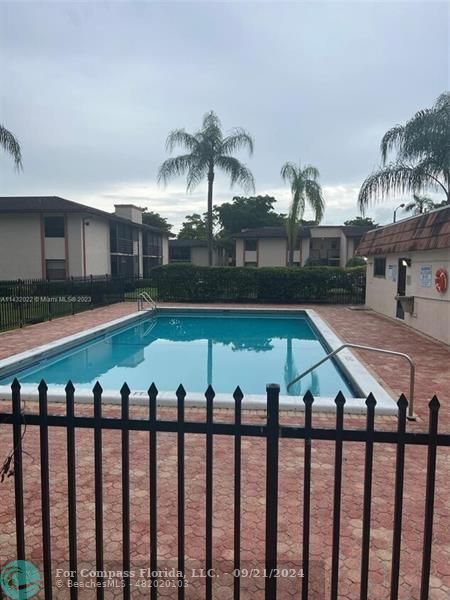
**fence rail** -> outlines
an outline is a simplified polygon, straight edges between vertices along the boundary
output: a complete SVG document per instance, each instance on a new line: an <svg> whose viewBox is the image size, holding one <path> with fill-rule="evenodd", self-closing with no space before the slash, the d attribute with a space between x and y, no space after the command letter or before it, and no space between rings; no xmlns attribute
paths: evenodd
<svg viewBox="0 0 450 600"><path fill-rule="evenodd" d="M12 424L13 434L11 458L14 466L16 536L17 560L26 559L23 483L25 475L22 462L23 426L39 428L40 441L42 543L43 553L44 597L48 600L52 599L52 561L50 531L51 506L49 464L49 430L54 427L66 429L68 537L69 561L73 584L77 581L78 552L77 539L77 488L80 484L77 478L75 459L76 433L79 428L94 431L95 511L95 571L103 571L107 549L104 544L102 431L117 430L121 432L122 571L130 571L130 468L129 453L130 431L140 431L149 433L149 470L150 570L153 575L159 564L157 518L158 481L157 438L170 432L176 433L177 462L176 471L177 501L177 569L183 574L185 570L185 434L204 435L206 448L205 535L204 569L211 569L214 563L213 548L213 488L221 482L213 480L213 456L214 439L219 435L231 436L234 441L234 467L233 568L238 572L242 564L240 554L241 510L241 441L248 437L266 440L265 599L277 599L277 564L279 441L283 438L303 440L304 454L302 560L303 575L298 592L303 600L309 599L311 574L310 569L311 473L313 441L329 440L335 443L331 580L331 599L337 600L339 592L339 545L340 539L343 450L345 442L361 442L365 448L364 493L363 501L360 600L368 599L370 592L368 585L370 550L373 456L375 444L396 444L396 457L390 598L396 599L399 592L405 448L409 445L426 446L428 458L425 491L425 517L423 535L420 600L429 599L437 447L450 447L450 434L438 434L439 401L435 396L429 404L429 432L417 433L406 431L407 399L402 395L398 402L397 431L381 431L374 428L376 400L371 394L367 399L366 429L358 430L344 428L345 398L340 392L335 400L335 428L317 428L312 425L314 397L308 392L303 399L305 409L303 426L282 425L279 420L279 385L267 385L267 421L263 424L242 423L242 401L244 397L239 387L234 392L234 422L214 422L213 415L215 392L210 385L206 391L206 422L185 420L185 390L181 384L176 392L176 420L159 419L157 415L158 391L153 383L148 392L148 419L129 418L130 389L125 383L121 389L121 417L104 417L102 413L102 388L98 382L93 389L94 417L74 416L75 389L70 381L66 387L66 415L48 414L47 386L43 380L39 386L39 414L24 414L21 402L20 384L15 379L12 385L12 411L0 413L0 425ZM214 577L206 577L205 599L213 598ZM233 598L240 599L241 583L239 577L234 577ZM130 580L124 578L123 599L130 599ZM97 599L103 600L102 576L98 575ZM70 589L70 600L78 599L78 589L74 585ZM152 585L149 595L154 600L159 596L157 587ZM185 590L182 584L178 587L178 599L184 599Z"/></svg>
<svg viewBox="0 0 450 600"><path fill-rule="evenodd" d="M290 303L294 304L305 303L362 304L365 298L365 269L313 268L296 269L276 268L269 269L226 267L196 267L192 265L170 265L151 268L147 277L111 277L107 275L82 278L72 278L60 281L48 280L24 280L0 281L0 331L49 320L56 317L74 314L89 309L127 300L136 300L144 290L158 302L215 302Z"/></svg>

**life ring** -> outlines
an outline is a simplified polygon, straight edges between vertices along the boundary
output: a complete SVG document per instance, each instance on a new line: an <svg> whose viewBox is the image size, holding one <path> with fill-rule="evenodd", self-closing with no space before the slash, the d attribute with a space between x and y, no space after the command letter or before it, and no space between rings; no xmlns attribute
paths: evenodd
<svg viewBox="0 0 450 600"><path fill-rule="evenodd" d="M444 269L439 269L436 271L435 278L435 286L436 290L440 293L445 293L448 287L448 274L446 270Z"/></svg>

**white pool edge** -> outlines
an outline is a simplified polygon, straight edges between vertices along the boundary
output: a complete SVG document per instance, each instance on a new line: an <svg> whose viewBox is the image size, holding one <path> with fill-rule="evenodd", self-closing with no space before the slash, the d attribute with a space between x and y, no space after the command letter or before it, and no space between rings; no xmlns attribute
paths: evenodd
<svg viewBox="0 0 450 600"><path fill-rule="evenodd" d="M138 311L77 333L11 356L0 360L0 379L13 367L18 371L23 369L42 358L46 358L86 342L93 338L99 339L102 335L108 335L114 330L148 317L148 311ZM382 386L356 356L348 349L344 349L335 358L348 379L361 391L364 397L360 398L346 398L345 412L349 414L366 414L365 399L371 392L377 400L376 415L396 415L398 410L395 402ZM203 307L164 307L158 306L158 313L170 312L178 310L184 312L236 312L302 314L307 315L331 351L336 349L344 343L318 314L315 310L296 308L271 309L262 307L243 308ZM266 395L246 394L244 389L244 398L241 405L244 410L266 410ZM295 411L305 410L302 398L284 395L280 395L280 410ZM324 397L314 397L314 412L335 412L334 398ZM231 394L217 393L214 399L215 408L233 409L235 404ZM205 398L203 393L191 393L187 392L185 403L186 407L205 407ZM177 401L174 392L160 391L158 397L158 406L175 406ZM21 385L21 397L25 400L35 401L39 398L36 385ZM120 392L115 390L104 390L102 396L103 404L119 404L121 400ZM144 405L148 404L148 396L146 391L135 391L130 394L130 404ZM50 402L65 403L65 392L49 388L47 395ZM92 392L87 390L75 391L75 399L77 403L92 403ZM10 385L0 385L0 397L9 397L11 393Z"/></svg>

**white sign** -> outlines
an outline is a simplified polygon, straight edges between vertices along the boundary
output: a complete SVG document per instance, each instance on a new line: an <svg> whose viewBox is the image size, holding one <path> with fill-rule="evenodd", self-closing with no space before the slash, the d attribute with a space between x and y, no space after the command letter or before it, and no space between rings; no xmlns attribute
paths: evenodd
<svg viewBox="0 0 450 600"><path fill-rule="evenodd" d="M422 265L420 269L420 287L424 288L428 288L432 287L432 266L430 265Z"/></svg>
<svg viewBox="0 0 450 600"><path fill-rule="evenodd" d="M387 270L387 278L392 281L395 282L397 281L397 265L393 264L395 265L389 264Z"/></svg>

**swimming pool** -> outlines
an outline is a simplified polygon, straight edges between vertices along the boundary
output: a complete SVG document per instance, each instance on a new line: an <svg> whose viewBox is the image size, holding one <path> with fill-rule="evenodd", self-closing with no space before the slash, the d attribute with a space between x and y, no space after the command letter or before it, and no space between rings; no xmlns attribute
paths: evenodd
<svg viewBox="0 0 450 600"><path fill-rule="evenodd" d="M361 399L368 393L365 389L367 383L354 376L354 369L349 369L345 359L326 362L287 391L287 384L299 374L325 356L340 340L332 340L333 334L313 311L283 310L245 310L159 309L155 312L135 314L94 331L68 338L57 343L0 362L0 392L9 386L13 377L18 377L24 392L35 390L41 379L46 380L50 395L63 396L66 383L70 378L75 386L78 396L89 395L96 381L100 382L108 397L113 397L126 380L135 397L143 396L153 381L164 397L172 397L180 382L191 397L202 397L208 385L212 385L218 397L230 396L238 384L248 400L265 399L265 387L267 383L279 383L281 396L296 402L309 390L318 398L331 400L341 390L348 399Z"/></svg>

